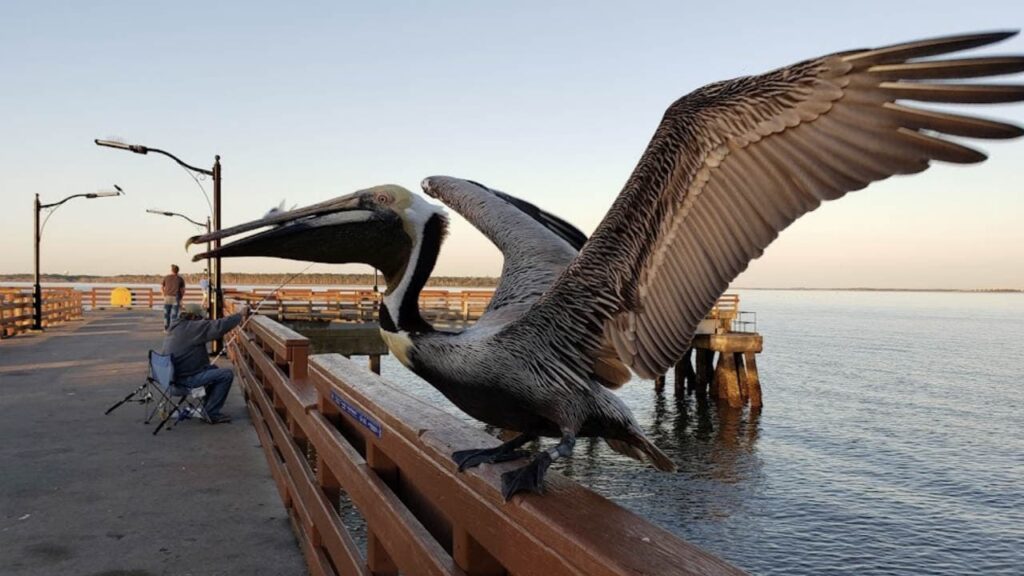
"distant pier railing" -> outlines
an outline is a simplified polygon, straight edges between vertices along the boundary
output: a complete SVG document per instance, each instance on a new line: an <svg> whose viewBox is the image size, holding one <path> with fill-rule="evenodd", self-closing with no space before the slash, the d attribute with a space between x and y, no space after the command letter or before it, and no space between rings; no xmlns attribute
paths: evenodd
<svg viewBox="0 0 1024 576"><path fill-rule="evenodd" d="M275 482L291 518L311 574L521 575L742 574L740 570L552 471L546 478L547 494L518 496L506 504L500 494L500 472L518 464L484 466L460 474L451 459L452 450L496 445L499 440L416 398L338 354L310 355L309 340L270 318L257 316L228 339L228 348ZM365 523L368 536L364 552L338 512L342 501L352 503ZM242 301L228 301L230 309Z"/></svg>
<svg viewBox="0 0 1024 576"><path fill-rule="evenodd" d="M358 322L376 320L382 297L381 293L365 289L282 289L264 288L240 289L225 287L225 299L241 300L253 305L260 303L259 312L280 321L338 320ZM495 291L488 289L426 289L420 293L420 305L425 319L442 324L466 324L480 318ZM82 291L83 301L87 309L99 309L122 306L136 308L162 308L164 299L158 286L150 286L119 288L110 286L88 288ZM198 303L203 301L203 291L197 287L187 287L183 303ZM121 290L127 290L131 296L125 301L120 298Z"/></svg>
<svg viewBox="0 0 1024 576"><path fill-rule="evenodd" d="M33 325L33 311L34 297L32 288L10 288L0 287L0 338L8 337L31 330ZM82 292L69 288L47 288L42 291L42 324L44 328L81 317L83 310Z"/></svg>

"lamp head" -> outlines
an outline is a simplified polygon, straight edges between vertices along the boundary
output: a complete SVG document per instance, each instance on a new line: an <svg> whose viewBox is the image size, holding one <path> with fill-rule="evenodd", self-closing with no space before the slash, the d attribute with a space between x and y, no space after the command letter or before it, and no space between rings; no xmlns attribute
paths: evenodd
<svg viewBox="0 0 1024 576"><path fill-rule="evenodd" d="M116 140L107 140L95 139L94 142L96 145L126 150L140 154L148 154L148 148L141 145L130 144Z"/></svg>

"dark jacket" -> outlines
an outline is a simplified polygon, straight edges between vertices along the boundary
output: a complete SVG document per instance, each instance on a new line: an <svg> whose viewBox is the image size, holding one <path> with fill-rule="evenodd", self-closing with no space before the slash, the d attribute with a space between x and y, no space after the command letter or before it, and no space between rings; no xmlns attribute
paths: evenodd
<svg viewBox="0 0 1024 576"><path fill-rule="evenodd" d="M172 354L176 380L188 377L202 371L210 364L206 344L223 336L242 322L242 314L236 314L219 320L195 319L196 320L176 319L170 324L168 333L163 344L163 354Z"/></svg>

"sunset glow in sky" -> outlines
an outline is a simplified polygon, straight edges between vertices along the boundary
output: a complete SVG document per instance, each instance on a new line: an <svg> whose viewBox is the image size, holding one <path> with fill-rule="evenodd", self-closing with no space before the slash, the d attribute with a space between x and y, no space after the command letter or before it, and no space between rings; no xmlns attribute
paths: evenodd
<svg viewBox="0 0 1024 576"><path fill-rule="evenodd" d="M220 153L224 167L224 226L259 217L277 203L306 205L377 184L396 183L416 191L423 177L438 174L469 178L527 199L592 232L629 175L669 103L709 82L760 72L830 52L954 33L1024 27L1024 2L933 2L922 8L893 9L892 2L823 3L771 2L545 2L483 3L420 2L288 4L180 2L146 6L127 2L60 3L39 1L0 4L0 67L5 75L0 95L0 273L29 273L32 268L32 199L36 192L47 202L120 184L127 197L71 201L51 218L42 240L44 273L161 273L174 261L187 273L202 270L183 250L185 239L197 231L184 221L149 214L150 207L206 218L208 204L196 183L169 159L95 147L92 139L114 137L171 151L189 163L206 166ZM918 176L891 179L821 208L791 226L737 282L736 286L1024 288L1024 140L980 143L991 159L972 168L939 165ZM463 220L457 216L436 270L436 275L498 275L501 254ZM294 272L306 264L272 259L225 260L225 270ZM1024 105L987 106L978 114L1024 125ZM982 53L1024 53L1024 41L1018 36ZM369 271L368 267L315 266L310 272Z"/></svg>

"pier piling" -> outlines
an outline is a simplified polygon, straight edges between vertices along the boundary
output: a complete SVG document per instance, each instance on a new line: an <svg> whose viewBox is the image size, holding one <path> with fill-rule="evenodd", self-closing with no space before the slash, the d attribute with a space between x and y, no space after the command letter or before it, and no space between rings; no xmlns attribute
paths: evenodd
<svg viewBox="0 0 1024 576"><path fill-rule="evenodd" d="M761 387L755 357L763 348L763 336L749 329L755 325L753 321L740 321L739 297L735 295L725 295L698 328L698 332L693 339L691 347L674 368L675 381L674 392L680 398L688 392L702 396L706 394L715 401L733 408L741 408L748 404L752 407L760 407L762 403ZM655 379L655 391L663 394L665 376Z"/></svg>

